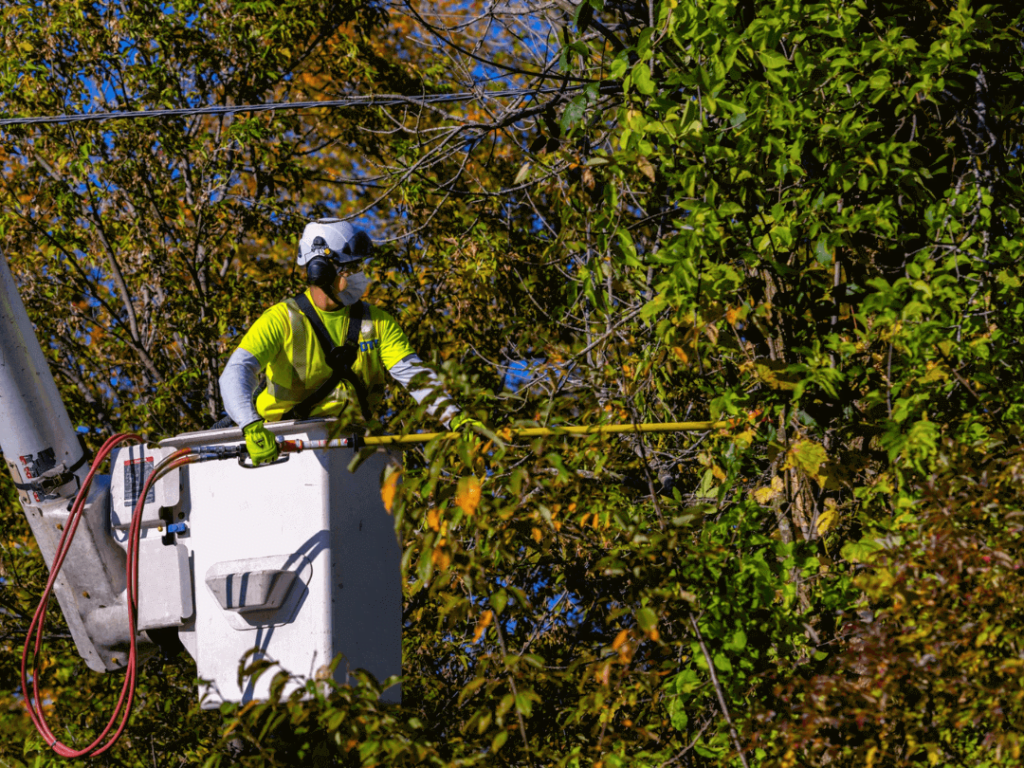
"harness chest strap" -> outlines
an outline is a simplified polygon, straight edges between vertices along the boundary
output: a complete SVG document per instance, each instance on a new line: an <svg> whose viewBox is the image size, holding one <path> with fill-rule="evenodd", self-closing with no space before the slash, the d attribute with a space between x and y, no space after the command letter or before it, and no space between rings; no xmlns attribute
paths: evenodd
<svg viewBox="0 0 1024 768"><path fill-rule="evenodd" d="M351 369L359 352L358 340L364 314L368 315L368 308L364 302L358 302L350 307L350 316L348 330L344 345L336 346L320 317L304 292L293 299L310 324L332 371L332 375L300 403L289 410L282 419L306 419L315 406L331 393L342 380L349 382L355 391L364 419L370 420L366 388Z"/></svg>

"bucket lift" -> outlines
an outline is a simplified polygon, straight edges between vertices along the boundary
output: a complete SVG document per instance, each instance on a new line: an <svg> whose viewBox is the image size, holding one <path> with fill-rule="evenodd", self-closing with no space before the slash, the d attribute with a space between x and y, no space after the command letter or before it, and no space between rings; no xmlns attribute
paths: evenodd
<svg viewBox="0 0 1024 768"><path fill-rule="evenodd" d="M153 613L155 622L180 613L179 638L197 663L199 678L212 681L204 692L204 706L266 697L271 675L262 676L254 689L239 690L237 682L238 659L250 649L297 675L322 678L335 655L343 655L334 679L346 685L353 669L364 668L380 680L401 673L401 613L400 550L391 518L381 502L380 475L395 456L377 451L352 474L345 467L352 457L351 451L305 451L271 466L252 470L236 462L215 462L189 466L179 506L171 508L177 532L162 535L158 523L151 544L139 553L144 564L148 548L168 550L168 534L179 554L174 563L188 563L195 590L194 613L189 617L185 590L159 589L160 598L147 602L145 588L155 576L151 572L140 586L140 621ZM158 450L169 454L174 448L236 445L242 438L240 429L185 434L163 442ZM290 439L326 439L327 421L270 424L271 431ZM169 578L155 577L168 588L175 583L173 557L164 554ZM384 692L384 701L400 701L398 686Z"/></svg>
<svg viewBox="0 0 1024 768"><path fill-rule="evenodd" d="M144 657L175 633L197 664L202 704L206 708L267 697L271 674L239 688L238 667L244 655L270 660L299 678L325 679L333 659L340 655L333 679L347 685L354 669L365 669L381 680L401 673L401 605L400 552L392 520L381 503L379 477L395 455L379 451L349 473L350 451L310 450L254 470L227 460L175 468L151 487L141 511L139 548L138 653ZM0 445L31 529L48 564L52 563L74 499L89 470L88 460L61 400L5 259L0 256ZM128 530L147 472L178 447L235 446L243 439L240 429L234 428L182 434L154 446L125 446L111 455L111 475L93 478L84 515L53 588L81 657L97 673L125 667L130 644L125 569ZM269 430L288 439L327 438L329 420L271 423ZM398 685L383 692L384 701L400 701Z"/></svg>

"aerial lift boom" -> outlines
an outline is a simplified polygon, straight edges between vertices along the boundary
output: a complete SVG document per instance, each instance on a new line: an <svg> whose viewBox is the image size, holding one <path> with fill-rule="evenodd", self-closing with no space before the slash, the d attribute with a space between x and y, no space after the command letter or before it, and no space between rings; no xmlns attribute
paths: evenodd
<svg viewBox="0 0 1024 768"><path fill-rule="evenodd" d="M130 643L125 567L132 517L139 513L137 659L152 653L176 635L196 662L204 707L267 697L271 675L238 685L238 667L244 657L268 659L295 676L285 695L308 679L329 677L332 660L342 657L332 674L338 683L351 683L351 672L360 667L381 680L401 673L401 607L400 552L392 520L380 501L380 475L395 458L382 450L369 457L354 474L347 469L352 451L308 450L272 466L251 470L235 460L183 466L158 480L141 501L144 480L163 458L186 446L197 451L236 453L242 431L232 428L179 435L156 446L138 444L119 448L111 457L111 474L94 477L72 542L53 588L79 653L91 669L102 673L126 667ZM47 565L52 563L76 496L91 467L62 402L5 258L0 254L0 447L19 492L19 499ZM330 423L322 419L269 425L283 439L325 443ZM382 698L399 701L400 686L392 686Z"/></svg>

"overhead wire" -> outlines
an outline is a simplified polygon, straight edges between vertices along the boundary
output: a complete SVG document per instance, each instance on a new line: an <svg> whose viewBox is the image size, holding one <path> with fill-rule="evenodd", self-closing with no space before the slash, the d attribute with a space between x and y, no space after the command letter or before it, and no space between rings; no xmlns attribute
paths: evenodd
<svg viewBox="0 0 1024 768"><path fill-rule="evenodd" d="M267 112L324 108L385 107L406 105L419 106L480 100L487 98L506 98L543 95L583 90L584 84L566 86L467 92L413 96L397 94L378 94L366 96L353 96L340 99L316 101L270 102L258 104L225 105L202 107L174 108L135 111L82 113L78 114L4 118L0 120L0 127L6 126L73 123L133 119L184 117L203 115L223 115L244 112Z"/></svg>

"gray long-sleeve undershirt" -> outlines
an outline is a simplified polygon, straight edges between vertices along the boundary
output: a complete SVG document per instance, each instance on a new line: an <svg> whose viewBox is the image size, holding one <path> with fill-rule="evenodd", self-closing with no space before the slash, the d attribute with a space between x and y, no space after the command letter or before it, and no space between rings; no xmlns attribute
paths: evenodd
<svg viewBox="0 0 1024 768"><path fill-rule="evenodd" d="M262 418L253 406L252 395L256 389L261 366L253 354L238 347L229 359L219 380L222 399L228 416L237 424L243 427ZM412 354L401 360L389 369L390 375L407 389L417 403L421 403L440 384L436 373L424 366L418 355ZM427 412L432 416L444 405L444 409L439 418L446 426L459 409L445 399L427 406ZM430 386L409 389L410 382L421 373L426 374Z"/></svg>

